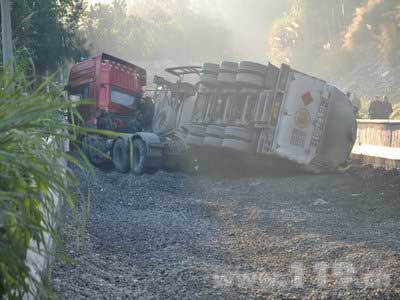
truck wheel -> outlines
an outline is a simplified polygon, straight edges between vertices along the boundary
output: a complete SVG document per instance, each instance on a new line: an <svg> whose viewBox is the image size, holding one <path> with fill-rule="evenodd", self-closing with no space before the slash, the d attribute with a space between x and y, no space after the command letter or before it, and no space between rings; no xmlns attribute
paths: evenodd
<svg viewBox="0 0 400 300"><path fill-rule="evenodd" d="M229 72L236 73L238 69L239 64L235 62L225 61L224 60L221 64L220 68L220 72L228 71Z"/></svg>
<svg viewBox="0 0 400 300"><path fill-rule="evenodd" d="M186 142L191 145L195 145L200 146L202 145L204 141L204 137L201 137L196 135L189 134L186 138Z"/></svg>
<svg viewBox="0 0 400 300"><path fill-rule="evenodd" d="M224 139L222 145L222 147L227 148L241 152L246 152L250 151L250 143L242 140L230 139Z"/></svg>
<svg viewBox="0 0 400 300"><path fill-rule="evenodd" d="M206 135L210 135L215 137L222 138L224 137L225 129L226 128L222 126L212 125L208 125L206 129Z"/></svg>
<svg viewBox="0 0 400 300"><path fill-rule="evenodd" d="M210 84L217 84L217 75L211 74L204 74L200 75L200 81L201 83Z"/></svg>
<svg viewBox="0 0 400 300"><path fill-rule="evenodd" d="M225 128L221 126L212 125L208 125L210 126L207 126L206 135L204 139L204 144L210 146L216 147L220 147L223 141Z"/></svg>
<svg viewBox="0 0 400 300"><path fill-rule="evenodd" d="M239 139L247 142L251 142L252 138L252 134L250 130L246 128L242 127L239 127L229 126L225 128L225 138L232 139Z"/></svg>
<svg viewBox="0 0 400 300"><path fill-rule="evenodd" d="M207 127L203 125L199 125L191 124L188 129L189 129L189 133L193 135L199 136L203 136L203 138L206 134L206 131Z"/></svg>
<svg viewBox="0 0 400 300"><path fill-rule="evenodd" d="M129 151L129 147L123 139L117 139L117 140L114 144L112 154L113 154L112 159L114 166L116 170L122 173L126 173L129 171L130 167Z"/></svg>
<svg viewBox="0 0 400 300"><path fill-rule="evenodd" d="M222 83L232 83L236 82L236 76L238 68L238 63L237 63L225 61L221 63L221 65L220 70L218 76L218 81Z"/></svg>
<svg viewBox="0 0 400 300"><path fill-rule="evenodd" d="M253 73L257 73L261 75L261 76L265 76L267 72L268 68L268 66L254 62L248 61L243 61L239 63L239 72L243 71L247 72L246 71Z"/></svg>
<svg viewBox="0 0 400 300"><path fill-rule="evenodd" d="M218 138L211 136L206 136L204 139L204 140L203 144L207 146L218 147L220 147L222 144L223 140L222 138Z"/></svg>
<svg viewBox="0 0 400 300"><path fill-rule="evenodd" d="M201 73L200 78L200 82L205 83L212 84L216 84L217 82L217 78L219 70L219 66L218 64L210 63L204 63Z"/></svg>
<svg viewBox="0 0 400 300"><path fill-rule="evenodd" d="M107 159L103 153L101 149L101 143L97 141L96 137L91 136L89 135L85 135L87 136L82 136L81 141L81 146L84 153L92 164L99 167L104 166L107 161Z"/></svg>
<svg viewBox="0 0 400 300"><path fill-rule="evenodd" d="M264 86L265 80L265 79L263 76L256 74L239 71L236 78L237 83L240 83L256 87L260 88Z"/></svg>
<svg viewBox="0 0 400 300"><path fill-rule="evenodd" d="M138 138L133 141L133 161L132 170L135 174L140 175L144 174L146 171L145 164L146 166L147 156L147 150L146 145L142 139Z"/></svg>

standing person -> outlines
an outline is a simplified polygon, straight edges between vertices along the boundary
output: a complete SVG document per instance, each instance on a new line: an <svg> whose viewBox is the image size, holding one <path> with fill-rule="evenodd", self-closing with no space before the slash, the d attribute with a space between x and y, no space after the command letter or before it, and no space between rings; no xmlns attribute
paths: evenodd
<svg viewBox="0 0 400 300"><path fill-rule="evenodd" d="M389 119L393 111L393 108L391 102L389 100L388 96L385 95L383 98L382 107L382 119Z"/></svg>
<svg viewBox="0 0 400 300"><path fill-rule="evenodd" d="M369 119L380 119L382 109L383 105L382 105L383 103L379 100L379 96L376 96L374 101L371 102L369 108L368 113L369 111Z"/></svg>
<svg viewBox="0 0 400 300"><path fill-rule="evenodd" d="M353 109L353 111L356 117L360 116L359 115L359 112L361 108L361 102L359 97L354 93L351 98Z"/></svg>

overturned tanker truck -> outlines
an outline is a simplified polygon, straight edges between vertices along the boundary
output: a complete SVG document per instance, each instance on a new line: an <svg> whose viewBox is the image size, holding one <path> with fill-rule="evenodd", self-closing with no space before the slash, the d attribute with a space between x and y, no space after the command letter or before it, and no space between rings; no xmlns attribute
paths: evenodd
<svg viewBox="0 0 400 300"><path fill-rule="evenodd" d="M252 62L224 62L219 65L206 63L202 66L188 66L165 69L168 73L179 78L171 82L155 75L154 81L156 88L145 97L146 70L123 60L104 53L78 63L72 67L66 89L71 100L93 98L93 104L79 104L78 109L81 115L80 126L116 132L113 136L95 133L80 136L81 145L91 162L99 166L108 163L110 157L116 170L123 172L133 171L138 174L151 173L161 168L174 169L184 167L225 164L249 170L286 167L318 173L334 170L346 161L354 144L356 135L356 121L350 101L341 91L321 80L294 70L285 64L278 68L271 64L265 65Z"/></svg>
<svg viewBox="0 0 400 300"><path fill-rule="evenodd" d="M238 167L243 170L247 169L286 168L316 173L334 171L348 159L356 138L356 121L350 101L342 91L324 81L295 70L284 64L279 68L271 64L267 65L244 61L239 63L224 62L219 65L206 62L202 67L184 67L168 69L166 71L179 77L177 83L170 83L159 77L154 78L157 88L153 98L156 104L155 114L153 120L153 131L158 134L176 131L180 132L189 156L196 159L200 165L217 166L224 165ZM194 85L184 81L183 77L190 74L198 74L198 81Z"/></svg>

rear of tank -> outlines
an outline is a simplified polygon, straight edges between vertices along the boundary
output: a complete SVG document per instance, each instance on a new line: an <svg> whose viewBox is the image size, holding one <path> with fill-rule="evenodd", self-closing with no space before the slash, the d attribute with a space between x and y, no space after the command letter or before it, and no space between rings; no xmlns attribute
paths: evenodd
<svg viewBox="0 0 400 300"><path fill-rule="evenodd" d="M347 160L355 141L356 135L356 119L353 113L351 102L344 93L324 81L291 69L286 87L285 96L279 118L271 151L275 155L300 165L303 169L316 173L333 171Z"/></svg>

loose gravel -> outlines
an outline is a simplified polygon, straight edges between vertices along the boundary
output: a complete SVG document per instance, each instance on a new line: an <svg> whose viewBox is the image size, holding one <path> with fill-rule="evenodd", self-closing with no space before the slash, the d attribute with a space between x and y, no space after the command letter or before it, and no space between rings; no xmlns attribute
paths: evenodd
<svg viewBox="0 0 400 300"><path fill-rule="evenodd" d="M364 170L343 174L320 175L235 177L195 176L179 173L159 172L153 175L136 176L132 174L122 175L112 171L96 170L96 176L76 171L84 193L90 192L92 196L90 214L86 227L86 242L84 247L76 248L76 229L71 213L67 211L61 233L65 244L60 249L60 257L52 268L53 288L66 299L265 299L400 299L400 178Z"/></svg>

